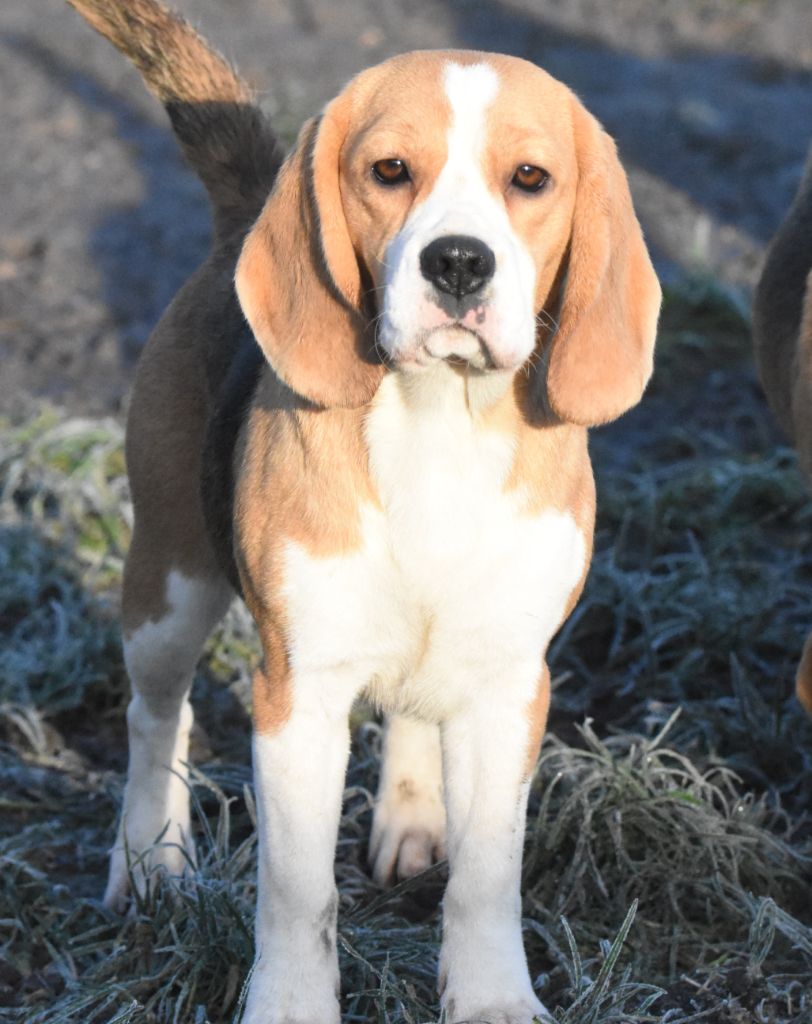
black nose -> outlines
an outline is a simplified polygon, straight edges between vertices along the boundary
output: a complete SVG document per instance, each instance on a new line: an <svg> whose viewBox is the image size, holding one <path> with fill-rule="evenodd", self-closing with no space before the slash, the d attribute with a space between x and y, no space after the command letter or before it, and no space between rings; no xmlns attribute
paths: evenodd
<svg viewBox="0 0 812 1024"><path fill-rule="evenodd" d="M480 240L470 236L450 235L436 239L424 248L420 255L420 267L422 275L441 291L460 299L481 289L495 272L495 257L491 249Z"/></svg>

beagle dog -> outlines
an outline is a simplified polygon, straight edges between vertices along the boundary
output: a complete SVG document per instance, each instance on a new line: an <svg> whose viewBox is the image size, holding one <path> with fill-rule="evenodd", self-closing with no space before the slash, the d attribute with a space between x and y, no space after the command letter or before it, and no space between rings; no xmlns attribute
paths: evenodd
<svg viewBox="0 0 812 1024"><path fill-rule="evenodd" d="M774 415L797 448L802 469L812 481L812 149L810 151L805 172L791 208L770 246L754 299L753 324L756 355L763 387ZM812 716L812 632L807 638L796 676L796 694L807 712Z"/></svg>
<svg viewBox="0 0 812 1024"><path fill-rule="evenodd" d="M447 51L407 53L361 73L303 129L292 152L282 164L270 129L240 78L187 25L152 0L71 0L72 5L134 61L165 105L189 160L208 188L216 224L212 251L160 320L141 357L129 416L126 451L136 517L123 590L124 655L134 694L128 710L129 772L106 898L114 906L157 865L178 874L192 856L186 766L192 711L187 697L201 646L237 591L256 621L265 657L253 680L254 754L259 843L256 955L244 1017L251 1024L336 1024L340 1020L334 858L350 739L347 716L356 697L365 693L386 715L383 761L372 826L371 869L381 882L416 872L448 855L439 987L447 1021L526 1024L546 1012L533 991L522 941L520 875L526 801L551 697L545 651L581 593L591 554L595 499L585 428L612 420L638 402L649 378L661 296L613 143L567 87L524 60L479 52Z"/></svg>

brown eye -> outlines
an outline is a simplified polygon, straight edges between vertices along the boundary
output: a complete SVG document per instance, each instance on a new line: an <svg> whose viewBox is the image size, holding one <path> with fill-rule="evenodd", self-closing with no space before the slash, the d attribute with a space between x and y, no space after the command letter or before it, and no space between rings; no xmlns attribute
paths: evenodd
<svg viewBox="0 0 812 1024"><path fill-rule="evenodd" d="M525 164L519 166L516 170L511 180L511 184L524 191L532 193L537 192L545 186L551 177L548 172L542 168L534 165Z"/></svg>
<svg viewBox="0 0 812 1024"><path fill-rule="evenodd" d="M378 182L386 186L398 185L411 179L407 167L403 160L395 158L391 159L385 159L377 161L372 167L372 171L373 175Z"/></svg>

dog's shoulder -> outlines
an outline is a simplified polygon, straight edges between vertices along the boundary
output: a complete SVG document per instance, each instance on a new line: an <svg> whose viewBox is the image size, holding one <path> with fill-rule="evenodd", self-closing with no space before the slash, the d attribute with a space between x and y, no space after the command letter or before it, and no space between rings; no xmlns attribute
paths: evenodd
<svg viewBox="0 0 812 1024"><path fill-rule="evenodd" d="M203 444L201 471L201 496L206 527L220 565L235 590L240 593L241 589L233 548L233 517L236 476L235 456L239 435L258 385L265 361L263 354L246 323L242 320L236 328L231 347L231 358L216 390Z"/></svg>

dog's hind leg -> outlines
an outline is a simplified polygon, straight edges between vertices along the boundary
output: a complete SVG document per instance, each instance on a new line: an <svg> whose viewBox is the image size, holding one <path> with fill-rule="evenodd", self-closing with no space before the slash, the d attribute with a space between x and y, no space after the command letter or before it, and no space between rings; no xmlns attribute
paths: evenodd
<svg viewBox="0 0 812 1024"><path fill-rule="evenodd" d="M144 594L136 592L143 571L140 566L126 574L123 605L124 658L133 691L127 714L129 746L128 774L117 838L111 854L110 873L105 898L107 905L120 908L129 890L129 864L140 887L150 870L162 865L170 874L181 874L195 855L190 834L189 798L186 766L193 715L188 696L200 652L209 633L227 609L233 593L223 577L209 572L191 576L176 568L152 572L152 614L143 620ZM128 570L145 557L142 538L136 533L128 562Z"/></svg>
<svg viewBox="0 0 812 1024"><path fill-rule="evenodd" d="M128 631L126 610L124 617L124 656L132 688L132 698L128 708L129 765L120 825L111 857L110 874L104 901L109 905L120 907L129 887L128 860L138 885L159 864L172 874L181 874L194 855L190 834L189 798L186 766L193 715L188 696L199 655L209 633L226 611L233 593L222 577L188 576L173 568L161 579L165 611L160 618L148 619Z"/></svg>
<svg viewBox="0 0 812 1024"><path fill-rule="evenodd" d="M445 856L445 808L443 803L440 731L438 725L396 715L386 717L380 780L375 805L369 855L375 879L381 885L416 874Z"/></svg>
<svg viewBox="0 0 812 1024"><path fill-rule="evenodd" d="M200 483L201 450L206 418L203 391L197 381L194 350L179 343L164 326L158 328L142 358L128 424L127 458L135 511L135 528L124 574L122 621L124 657L133 693L128 710L129 768L118 835L112 853L105 903L120 908L129 888L128 861L139 889L151 868L162 866L172 874L182 873L192 855L186 766L193 713L188 697L198 659L207 637L229 606L234 593L219 565L204 525Z"/></svg>

